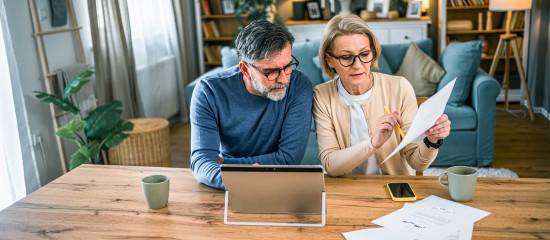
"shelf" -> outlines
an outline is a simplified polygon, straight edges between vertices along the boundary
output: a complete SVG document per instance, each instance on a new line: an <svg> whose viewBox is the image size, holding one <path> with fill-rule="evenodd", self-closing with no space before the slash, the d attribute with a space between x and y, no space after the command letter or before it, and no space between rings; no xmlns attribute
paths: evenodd
<svg viewBox="0 0 550 240"><path fill-rule="evenodd" d="M206 38L202 39L205 41L212 42L222 42L233 41L233 37L219 37L215 38Z"/></svg>
<svg viewBox="0 0 550 240"><path fill-rule="evenodd" d="M201 16L201 18L206 20L211 19L234 19L236 18L235 15L231 14L226 14L228 15L214 15L204 16L206 15ZM240 15L244 18L245 18L249 15L245 14L244 15Z"/></svg>
<svg viewBox="0 0 550 240"><path fill-rule="evenodd" d="M431 18L428 16L423 16L419 18L398 18L394 19L382 18L373 19L366 21L370 23L375 22L399 22L420 21L429 21L431 24ZM327 24L329 20L292 20L290 19L286 21L285 22L286 25L296 25L315 24Z"/></svg>
<svg viewBox="0 0 550 240"><path fill-rule="evenodd" d="M503 29L495 29L491 30L449 30L447 31L447 35L451 35L468 34L492 34L505 33L505 30ZM510 31L519 33L523 32L523 29L514 29Z"/></svg>
<svg viewBox="0 0 550 240"><path fill-rule="evenodd" d="M451 6L447 7L448 12L449 11L458 10L475 10L488 9L488 5L483 5L481 6L468 6L452 7Z"/></svg>

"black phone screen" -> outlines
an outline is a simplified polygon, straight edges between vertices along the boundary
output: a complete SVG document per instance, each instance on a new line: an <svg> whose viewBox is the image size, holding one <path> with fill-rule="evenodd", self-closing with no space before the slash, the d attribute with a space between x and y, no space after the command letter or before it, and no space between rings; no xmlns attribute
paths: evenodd
<svg viewBox="0 0 550 240"><path fill-rule="evenodd" d="M412 189L408 183L388 183L388 186L394 197L396 198L415 197L415 196Z"/></svg>

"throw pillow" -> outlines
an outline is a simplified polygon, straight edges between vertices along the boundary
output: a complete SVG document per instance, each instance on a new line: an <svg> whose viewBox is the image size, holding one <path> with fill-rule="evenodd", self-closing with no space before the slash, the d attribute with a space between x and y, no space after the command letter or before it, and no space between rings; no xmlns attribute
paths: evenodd
<svg viewBox="0 0 550 240"><path fill-rule="evenodd" d="M370 69L372 70L370 71L377 72L378 72L386 74L393 74L389 65L386 59L383 54L380 54L379 58L378 59L378 64L379 70Z"/></svg>
<svg viewBox="0 0 550 240"><path fill-rule="evenodd" d="M313 63L316 68L320 71L322 71L320 64L319 58L320 57L316 56L312 58ZM323 82L327 82L331 80L324 72L321 73Z"/></svg>
<svg viewBox="0 0 550 240"><path fill-rule="evenodd" d="M404 77L411 83L415 92L416 96L427 97L431 96L435 91L436 85L444 74L444 70L440 67L436 61L432 59L421 50L418 47L415 43L411 43L406 53L399 69L395 74Z"/></svg>
<svg viewBox="0 0 550 240"><path fill-rule="evenodd" d="M226 46L221 49L222 61L222 65L223 69L226 69L239 63L239 59L236 50L233 48L231 48Z"/></svg>
<svg viewBox="0 0 550 240"><path fill-rule="evenodd" d="M478 39L474 41L462 42L453 42L448 45L442 54L440 61L441 66L445 69L445 74L438 85L438 90L442 89L447 84L455 78L457 79L448 102L449 105L456 106L460 106L464 104L469 97L474 77L480 65L481 55L481 43Z"/></svg>

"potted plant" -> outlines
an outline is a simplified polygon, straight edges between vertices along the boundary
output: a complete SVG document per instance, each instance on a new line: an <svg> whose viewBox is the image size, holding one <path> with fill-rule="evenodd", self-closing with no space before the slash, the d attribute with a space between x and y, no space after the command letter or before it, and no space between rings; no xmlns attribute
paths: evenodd
<svg viewBox="0 0 550 240"><path fill-rule="evenodd" d="M244 27L248 23L254 20L260 19L264 19L268 20L273 23L280 26L284 26L284 22L282 18L278 15L276 4L277 0L235 0L234 4L235 11L235 15L239 22L239 26L234 36L236 37Z"/></svg>
<svg viewBox="0 0 550 240"><path fill-rule="evenodd" d="M119 100L99 106L92 111L85 117L83 117L81 110L71 96L79 92L83 86L90 82L90 77L96 72L93 66L87 69L69 83L65 88L62 96L36 91L36 97L44 103L54 105L64 112L70 114L72 120L58 129L55 134L60 137L72 141L80 148L70 156L69 167L71 170L85 163L96 164L102 164L103 160L100 155L101 151L108 151L108 149L119 144L128 136L123 132L133 130L134 124L131 122L121 118L122 110L122 104Z"/></svg>

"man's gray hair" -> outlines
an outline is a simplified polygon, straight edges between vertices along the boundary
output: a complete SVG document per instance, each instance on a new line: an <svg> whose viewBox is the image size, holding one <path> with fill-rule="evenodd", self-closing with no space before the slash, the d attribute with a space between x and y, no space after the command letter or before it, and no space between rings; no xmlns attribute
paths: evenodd
<svg viewBox="0 0 550 240"><path fill-rule="evenodd" d="M290 32L286 28L275 25L265 20L254 20L240 32L235 41L235 47L240 60L251 63L268 58L282 51L288 42L291 46L294 42L294 38Z"/></svg>

